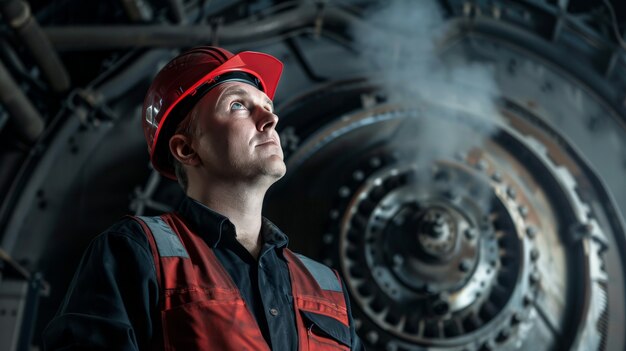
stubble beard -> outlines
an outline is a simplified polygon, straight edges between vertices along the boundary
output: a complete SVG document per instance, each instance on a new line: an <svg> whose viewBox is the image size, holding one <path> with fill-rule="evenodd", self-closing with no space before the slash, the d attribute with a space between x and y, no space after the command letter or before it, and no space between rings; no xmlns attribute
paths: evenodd
<svg viewBox="0 0 626 351"><path fill-rule="evenodd" d="M262 174L273 179L274 182L279 180L285 175L286 171L286 165L282 158L276 156L272 156L271 159L266 162L263 166Z"/></svg>
<svg viewBox="0 0 626 351"><path fill-rule="evenodd" d="M236 162L233 168L235 170L227 177L231 180L240 179L240 180L248 183L265 184L270 185L282 178L286 172L286 165L281 157L277 155L272 155L262 159L258 159L252 163L244 161L240 163Z"/></svg>

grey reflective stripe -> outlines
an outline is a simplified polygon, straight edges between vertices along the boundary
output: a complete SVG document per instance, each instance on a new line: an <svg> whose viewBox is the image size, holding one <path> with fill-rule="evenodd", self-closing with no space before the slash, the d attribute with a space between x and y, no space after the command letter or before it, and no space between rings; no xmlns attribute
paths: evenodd
<svg viewBox="0 0 626 351"><path fill-rule="evenodd" d="M328 267L309 258L300 254L295 254L302 262L317 282L320 287L324 290L336 291L341 292L342 290L341 286L337 277L333 271Z"/></svg>
<svg viewBox="0 0 626 351"><path fill-rule="evenodd" d="M177 257L190 258L180 239L173 231L171 228L162 218L158 217L139 216L137 217L144 221L151 231L156 243L160 257Z"/></svg>

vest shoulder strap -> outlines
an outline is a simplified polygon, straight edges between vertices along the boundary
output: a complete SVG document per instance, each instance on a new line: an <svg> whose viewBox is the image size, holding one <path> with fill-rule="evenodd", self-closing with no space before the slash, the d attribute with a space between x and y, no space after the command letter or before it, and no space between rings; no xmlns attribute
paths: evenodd
<svg viewBox="0 0 626 351"><path fill-rule="evenodd" d="M327 290L341 292L343 291L338 277L331 268L328 267L303 255L295 253L295 255L299 258L306 268L316 281L322 290Z"/></svg>
<svg viewBox="0 0 626 351"><path fill-rule="evenodd" d="M150 230L155 241L160 257L176 257L189 258L189 254L183 245L180 238L165 221L161 216L135 216L144 222Z"/></svg>

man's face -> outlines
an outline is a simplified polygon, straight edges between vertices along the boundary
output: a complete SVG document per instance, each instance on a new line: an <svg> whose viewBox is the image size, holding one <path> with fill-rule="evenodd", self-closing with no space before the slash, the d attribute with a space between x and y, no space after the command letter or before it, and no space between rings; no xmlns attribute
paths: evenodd
<svg viewBox="0 0 626 351"><path fill-rule="evenodd" d="M192 145L201 160L201 166L212 176L234 180L254 180L266 175L276 180L282 177L286 171L280 140L275 128L279 118L274 114L272 101L263 92L248 84L237 82L227 82L216 87L206 94L194 108L197 132Z"/></svg>

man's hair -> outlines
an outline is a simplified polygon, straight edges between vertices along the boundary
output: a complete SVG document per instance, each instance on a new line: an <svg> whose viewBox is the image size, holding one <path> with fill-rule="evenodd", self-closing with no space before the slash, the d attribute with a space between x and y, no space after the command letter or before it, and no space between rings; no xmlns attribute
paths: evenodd
<svg viewBox="0 0 626 351"><path fill-rule="evenodd" d="M192 140L197 136L197 131L198 131L196 123L197 118L197 114L193 108L182 121L178 125L174 134L181 134ZM182 189L186 194L188 187L188 178L184 167L170 152L169 157L174 169L177 180Z"/></svg>

